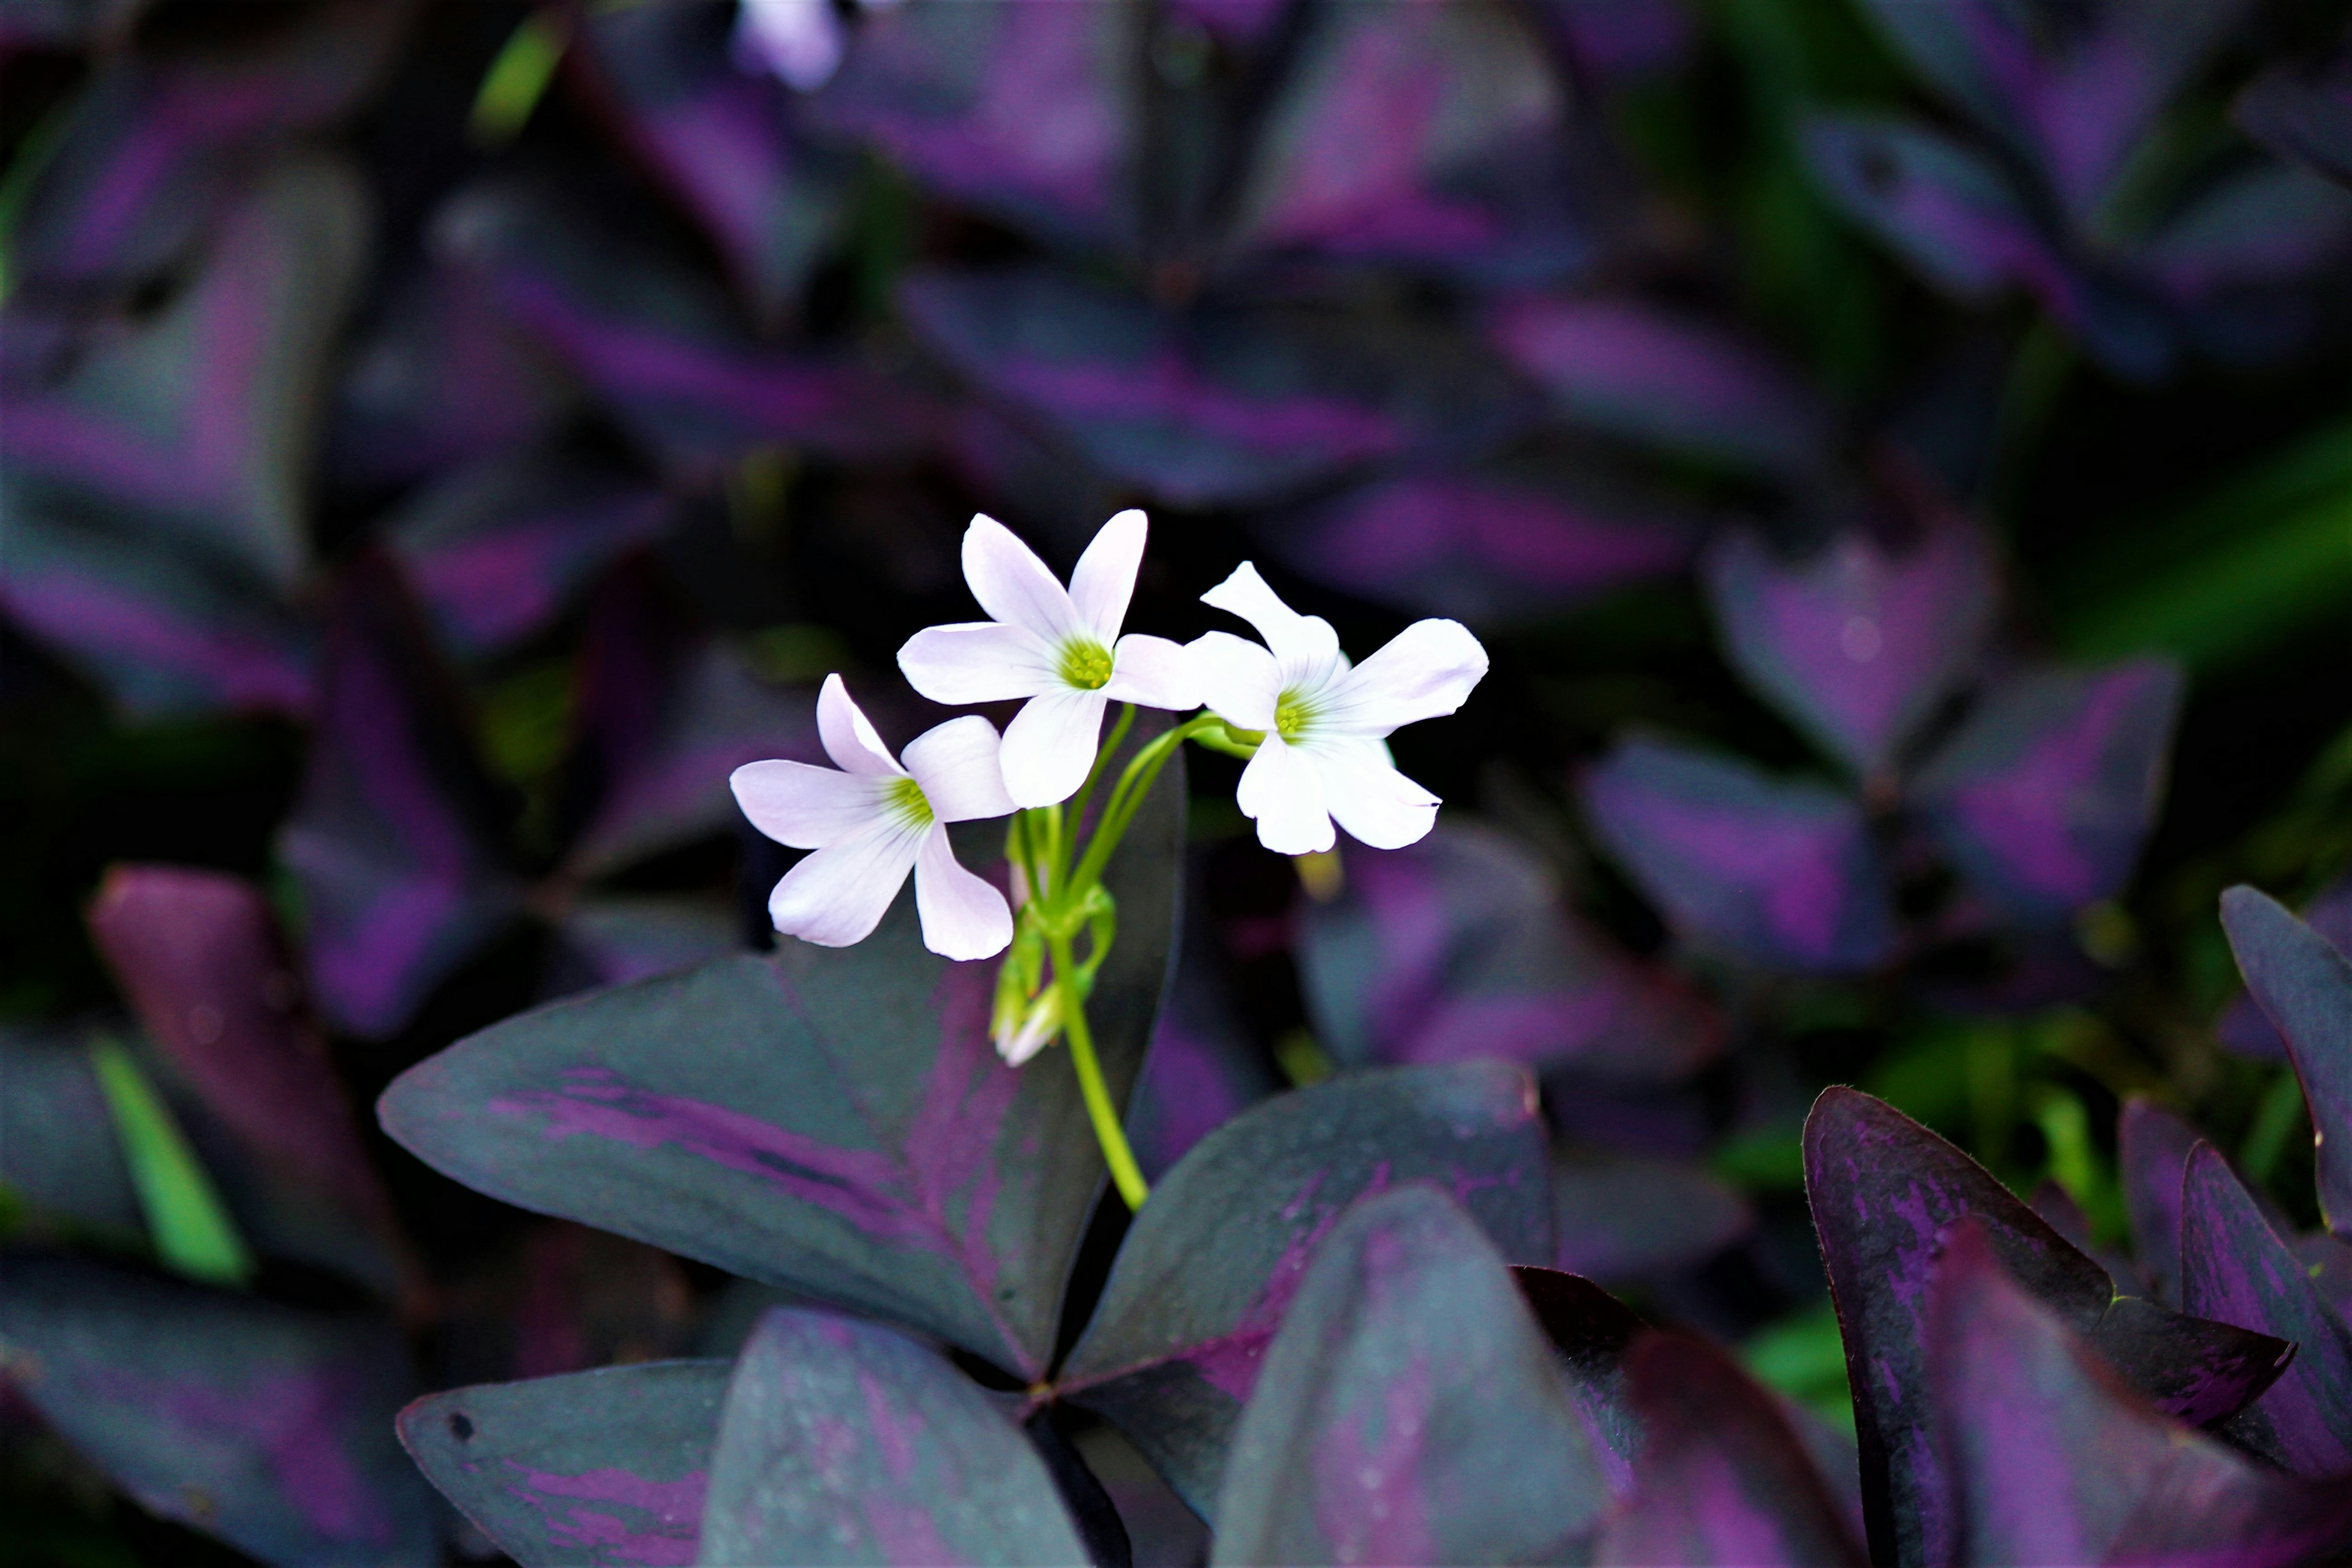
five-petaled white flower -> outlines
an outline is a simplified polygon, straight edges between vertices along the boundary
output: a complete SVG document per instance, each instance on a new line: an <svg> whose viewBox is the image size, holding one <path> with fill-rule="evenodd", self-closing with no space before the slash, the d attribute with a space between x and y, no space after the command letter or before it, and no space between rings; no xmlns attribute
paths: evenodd
<svg viewBox="0 0 2352 1568"><path fill-rule="evenodd" d="M1146 515L1131 509L1112 517L1080 557L1066 590L1033 552L1003 526L985 515L975 515L963 540L962 562L970 589L992 620L929 627L917 634L899 651L898 665L916 691L935 701L953 705L1029 698L1004 731L1002 755L1004 788L1014 804L1025 807L1051 805L1075 795L1094 764L1106 707L1112 700L1181 710L1200 703L1186 648L1161 637L1120 634L1146 542Z"/></svg>
<svg viewBox="0 0 2352 1568"><path fill-rule="evenodd" d="M836 674L826 679L816 705L821 741L839 771L786 760L758 761L736 769L730 782L744 814L761 833L790 847L813 849L775 885L768 906L777 931L824 946L849 946L871 934L912 869L925 946L950 959L977 961L1003 952L1013 934L1011 910L1002 892L955 860L946 829L947 823L1009 815L1015 807L1006 795L999 766L1000 737L985 718L970 714L933 728L904 747L904 767L894 760Z"/></svg>
<svg viewBox="0 0 2352 1568"><path fill-rule="evenodd" d="M1260 840L1267 848L1292 855L1331 849L1335 841L1332 819L1371 847L1396 848L1420 840L1433 824L1439 798L1396 770L1384 738L1402 724L1454 712L1487 670L1487 655L1475 637L1456 621L1432 618L1412 624L1360 666L1351 667L1328 623L1285 605L1247 562L1202 601L1248 620L1265 638L1265 647L1223 631L1208 633L1186 647L1203 700L1209 709L1235 728L1263 731L1264 738L1241 777L1236 803L1257 825Z"/></svg>

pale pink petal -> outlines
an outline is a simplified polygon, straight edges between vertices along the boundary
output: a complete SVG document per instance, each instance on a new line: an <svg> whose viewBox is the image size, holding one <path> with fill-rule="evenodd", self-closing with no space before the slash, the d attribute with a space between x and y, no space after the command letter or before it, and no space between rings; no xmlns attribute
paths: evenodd
<svg viewBox="0 0 2352 1568"><path fill-rule="evenodd" d="M918 633L900 648L897 662L915 691L936 703L961 705L1020 699L1062 686L1053 649L1027 629L994 621L931 626Z"/></svg>
<svg viewBox="0 0 2352 1568"><path fill-rule="evenodd" d="M1348 668L1334 629L1320 617L1300 615L1281 602L1250 563L1244 562L1224 582L1201 596L1203 603L1240 616L1257 629L1282 670L1282 688L1317 689L1332 680Z"/></svg>
<svg viewBox="0 0 2352 1568"><path fill-rule="evenodd" d="M1007 795L1000 765L1000 739L993 726L978 715L966 715L936 727L908 743L902 753L905 764L921 789L937 821L952 822L1008 816L1016 808Z"/></svg>
<svg viewBox="0 0 2352 1568"><path fill-rule="evenodd" d="M1107 700L1100 691L1064 689L1034 697L1015 715L1004 732L1002 753L1004 786L1013 803L1024 807L1050 805L1070 798L1083 783L1097 754Z"/></svg>
<svg viewBox="0 0 2352 1568"><path fill-rule="evenodd" d="M1146 545L1148 527L1145 512L1131 509L1116 513L1102 528L1077 562L1067 590L1078 619L1107 647L1118 639Z"/></svg>
<svg viewBox="0 0 2352 1568"><path fill-rule="evenodd" d="M1341 828L1370 847L1397 849L1419 841L1433 828L1440 798L1395 769L1385 744L1378 740L1335 736L1300 748L1317 771L1323 787L1322 800Z"/></svg>
<svg viewBox="0 0 2352 1568"><path fill-rule="evenodd" d="M969 526L962 544L962 563L967 583L979 604L993 620L1023 628L1055 648L1074 633L1083 630L1067 591L1030 548L1003 526L983 514L976 514Z"/></svg>
<svg viewBox="0 0 2352 1568"><path fill-rule="evenodd" d="M1184 647L1199 701L1232 725L1247 730L1272 731L1283 679L1276 658L1264 647L1228 633L1210 631Z"/></svg>
<svg viewBox="0 0 2352 1568"><path fill-rule="evenodd" d="M849 837L879 818L884 786L873 778L788 760L768 760L741 765L730 776L730 787L746 817L766 837L795 848L815 848Z"/></svg>
<svg viewBox="0 0 2352 1568"><path fill-rule="evenodd" d="M1488 670L1487 654L1475 636L1456 621L1429 618L1412 625L1330 688L1318 705L1317 724L1344 734L1384 737L1402 724L1455 712Z"/></svg>
<svg viewBox="0 0 2352 1568"><path fill-rule="evenodd" d="M734 38L734 52L740 67L770 72L798 91L811 91L825 84L837 68L845 49L845 30L829 0L741 0Z"/></svg>
<svg viewBox="0 0 2352 1568"><path fill-rule="evenodd" d="M816 709L821 740L826 753L847 773L865 775L897 775L903 773L866 718L850 698L839 674L829 674L821 689Z"/></svg>
<svg viewBox="0 0 2352 1568"><path fill-rule="evenodd" d="M969 961L989 958L1003 951L1013 936L1013 919L1005 899L992 885L961 866L955 858L945 826L935 826L922 837L915 864L917 906L927 949L951 960Z"/></svg>
<svg viewBox="0 0 2352 1568"><path fill-rule="evenodd" d="M1107 700L1185 712L1202 705L1190 652L1185 647L1168 639L1131 633L1117 640L1112 677L1101 691Z"/></svg>
<svg viewBox="0 0 2352 1568"><path fill-rule="evenodd" d="M776 930L819 945L836 947L852 945L870 934L882 919L913 866L925 832L893 822L878 822L864 831L809 854L787 872L772 892L768 909Z"/></svg>
<svg viewBox="0 0 2352 1568"><path fill-rule="evenodd" d="M1280 853L1296 855L1330 849L1336 842L1331 819L1325 807L1320 775L1312 763L1297 750L1269 732L1244 770L1237 792L1237 805L1244 815L1255 820L1262 846Z"/></svg>

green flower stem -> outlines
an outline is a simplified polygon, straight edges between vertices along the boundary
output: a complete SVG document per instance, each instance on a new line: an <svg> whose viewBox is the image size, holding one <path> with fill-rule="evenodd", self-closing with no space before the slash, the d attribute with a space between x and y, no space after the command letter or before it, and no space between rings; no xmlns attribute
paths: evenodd
<svg viewBox="0 0 2352 1568"><path fill-rule="evenodd" d="M1150 1191L1131 1152L1097 1058L1076 975L1070 938L1067 934L1049 933L1048 943L1054 972L1054 984L1060 991L1063 1023L1071 1059L1078 1079L1084 1101L1114 1184L1131 1212L1140 1209Z"/></svg>

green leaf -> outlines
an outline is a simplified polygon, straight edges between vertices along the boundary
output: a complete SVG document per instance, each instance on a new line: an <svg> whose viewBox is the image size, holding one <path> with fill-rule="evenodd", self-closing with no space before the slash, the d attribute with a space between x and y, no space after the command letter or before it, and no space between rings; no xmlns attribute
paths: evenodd
<svg viewBox="0 0 2352 1568"><path fill-rule="evenodd" d="M127 1049L117 1041L102 1038L92 1047L92 1064L105 1098L159 1258L169 1267L191 1279L234 1287L246 1283L255 1265L212 1182L162 1099Z"/></svg>
<svg viewBox="0 0 2352 1568"><path fill-rule="evenodd" d="M468 132L478 145L497 146L510 141L520 132L544 95L569 41L568 26L553 10L540 10L527 16L515 29L487 70L469 114Z"/></svg>

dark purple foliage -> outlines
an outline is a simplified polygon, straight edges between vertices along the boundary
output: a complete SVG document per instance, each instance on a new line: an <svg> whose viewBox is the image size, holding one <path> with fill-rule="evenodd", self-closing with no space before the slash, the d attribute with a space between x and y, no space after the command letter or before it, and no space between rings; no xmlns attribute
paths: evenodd
<svg viewBox="0 0 2352 1568"><path fill-rule="evenodd" d="M2347 71L2352 61L2340 53L2313 68L2277 67L2261 76L2239 95L2233 115L2241 129L2271 152L2344 185L2352 185L2352 71Z"/></svg>
<svg viewBox="0 0 2352 1568"><path fill-rule="evenodd" d="M1564 1143L1555 1152L1553 1184L1558 1268L1575 1274L1612 1280L1656 1275L1700 1263L1740 1239L1755 1220L1751 1205L1740 1193L1694 1163L1597 1149L1579 1149Z"/></svg>
<svg viewBox="0 0 2352 1568"><path fill-rule="evenodd" d="M2352 1235L2352 963L2316 931L2252 888L2237 887L2222 895L2222 921L2251 993L2283 1037L2309 1110L2316 1149L2318 1198L2329 1227L2339 1236Z"/></svg>
<svg viewBox="0 0 2352 1568"><path fill-rule="evenodd" d="M2118 1121L2117 1173L2137 1258L2150 1282L2154 1298L2168 1304L2180 1305L2180 1236L2183 1173L2200 1134L2186 1121L2142 1098L2135 1098L2126 1102Z"/></svg>
<svg viewBox="0 0 2352 1568"><path fill-rule="evenodd" d="M2215 1023L2215 1037L2232 1052L2259 1060L2283 1063L2288 1060L2287 1046L2253 995L2239 995ZM2352 879L2343 879L2325 889L2300 911L2305 922L2341 952L2352 949Z"/></svg>

